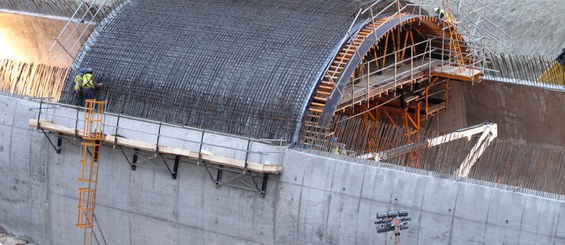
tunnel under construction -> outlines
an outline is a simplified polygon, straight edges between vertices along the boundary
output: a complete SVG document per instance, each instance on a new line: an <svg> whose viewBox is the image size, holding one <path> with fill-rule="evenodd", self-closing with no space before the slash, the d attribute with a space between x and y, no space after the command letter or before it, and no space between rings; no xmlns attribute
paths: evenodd
<svg viewBox="0 0 565 245"><path fill-rule="evenodd" d="M506 206L519 200L518 209L565 213L565 132L561 125L565 86L564 53L553 53L555 59L513 55L492 51L492 43L504 46L508 21L486 1L443 0L440 7L423 2L395 1L232 1L70 0L46 5L32 1L0 3L0 40L6 51L0 54L0 88L6 108L1 131L11 146L0 146L0 154L7 148L6 170L25 173L16 163L21 151L31 166L39 163L43 172L8 179L10 187L22 182L35 186L28 202L35 208L44 198L50 207L33 216L48 217L55 229L30 224L30 237L46 244L66 241L103 244L106 236L122 243L222 243L227 241L261 243L362 243L374 239L392 243L392 236L380 236L368 229L374 222L360 218L382 209L399 208L419 210L415 231L409 231L408 241L415 244L446 243L528 242L534 237L557 244L565 239L559 230L561 219L544 220L551 231L527 230L525 222L536 214L523 211L518 218L512 210L495 217ZM76 104L75 77L84 68L92 68L97 82L105 85L95 90L95 99ZM171 227L174 233L189 232L198 240L191 241L179 235L150 237L159 227ZM486 212L484 219L458 213L472 202L466 195L486 202L466 212ZM22 234L26 225L15 222L15 211L0 224ZM464 222L478 222L477 240L469 239L458 233L473 225ZM436 221L449 219L460 220L438 230L442 234L426 229ZM32 148L18 149L15 131L22 131ZM68 234L68 222L83 230L80 237ZM18 187L7 198L10 207L16 207ZM125 221L129 230L104 228ZM50 186L46 196L41 195L36 186ZM437 204L431 196L444 190ZM18 26L25 26L31 31L17 32ZM391 192L381 200L380 189ZM500 195L500 207L492 202ZM76 209L72 214L60 206ZM219 221L222 216L233 220Z"/></svg>

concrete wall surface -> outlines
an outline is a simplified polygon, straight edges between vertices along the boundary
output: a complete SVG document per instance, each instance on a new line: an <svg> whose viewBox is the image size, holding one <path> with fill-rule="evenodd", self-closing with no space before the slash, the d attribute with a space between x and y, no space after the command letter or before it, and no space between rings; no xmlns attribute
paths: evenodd
<svg viewBox="0 0 565 245"><path fill-rule="evenodd" d="M270 177L265 199L252 192L225 186L216 188L203 167L190 164L180 165L178 180L174 180L164 171L149 167L139 167L133 172L120 151L104 146L100 153L101 158L96 213L106 240L110 244L394 244L393 234L377 234L374 223L376 212L389 209L408 209L412 218L410 229L402 232L401 244L565 244L565 202L451 179L424 172L419 174L382 164L376 165L359 164L337 159L290 150L286 151L282 159L284 174ZM82 237L80 230L75 228L80 154L78 141L65 140L60 154L55 153L42 133L28 127L28 119L37 117L38 102L0 96L0 226L17 235L30 237L39 244L80 244ZM216 135L216 142L240 142L236 139L228 140L227 136ZM73 119L74 115L70 110L68 116ZM133 121L124 124L141 124Z"/></svg>

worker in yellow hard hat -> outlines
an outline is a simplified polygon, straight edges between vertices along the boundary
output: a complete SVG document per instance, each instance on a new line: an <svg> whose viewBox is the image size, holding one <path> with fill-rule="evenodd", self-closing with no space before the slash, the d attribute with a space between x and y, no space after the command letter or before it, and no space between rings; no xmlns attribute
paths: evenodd
<svg viewBox="0 0 565 245"><path fill-rule="evenodd" d="M449 14L443 8L435 7L434 10L437 15L438 13L439 18L444 20L448 22L453 22L453 20Z"/></svg>

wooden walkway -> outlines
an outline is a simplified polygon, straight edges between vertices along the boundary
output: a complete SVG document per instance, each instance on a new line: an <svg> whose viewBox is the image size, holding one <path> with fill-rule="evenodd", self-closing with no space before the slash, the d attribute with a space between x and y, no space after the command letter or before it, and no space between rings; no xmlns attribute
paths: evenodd
<svg viewBox="0 0 565 245"><path fill-rule="evenodd" d="M419 59L414 61L413 67L409 64L405 64L397 69L395 77L394 69L387 69L382 74L376 75L371 75L369 79L365 79L353 86L349 85L342 91L343 95L338 104L337 111L341 110L354 104L366 101L367 97L371 98L396 88L404 86L405 84L414 83L427 76L430 68L436 65L439 61L433 60L432 61Z"/></svg>
<svg viewBox="0 0 565 245"><path fill-rule="evenodd" d="M474 69L467 68L463 70L459 67L447 65L443 66L439 66L435 67L432 71L432 76L440 77L444 78L464 81L473 82L480 82L480 75L482 74L482 70Z"/></svg>
<svg viewBox="0 0 565 245"><path fill-rule="evenodd" d="M202 152L200 155L198 151L192 151L188 149L159 145L158 150L160 153L165 154L183 156L193 160L198 160L201 155L201 160L216 165L221 165L226 167L230 167L238 169L245 169L245 161L215 155L209 152ZM157 152L157 145L155 144L143 141L130 139L124 137L112 135L105 135L103 141L104 143L117 145L133 149L150 152ZM29 119L29 126L34 127L48 131L76 137L81 137L83 131L79 130L76 131L72 128L52 123L48 121L40 121L39 125L37 119ZM282 165L268 165L250 162L247 162L247 170L260 173L273 174L278 174L282 172Z"/></svg>

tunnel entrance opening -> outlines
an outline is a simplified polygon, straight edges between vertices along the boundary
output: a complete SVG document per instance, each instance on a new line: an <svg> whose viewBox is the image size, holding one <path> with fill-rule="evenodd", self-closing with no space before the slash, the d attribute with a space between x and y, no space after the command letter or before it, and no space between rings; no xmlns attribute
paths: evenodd
<svg viewBox="0 0 565 245"><path fill-rule="evenodd" d="M389 32L369 50L358 65L344 88L330 126L331 138L343 144L343 149L356 154L362 154L386 150L419 141L422 121L427 120L447 107L447 102L449 81L447 79L433 78L430 72L438 59L442 57L432 45L434 38L429 38L425 36L415 28L416 23L408 23ZM406 156L407 163L419 168L417 153L411 153Z"/></svg>
<svg viewBox="0 0 565 245"><path fill-rule="evenodd" d="M402 14L397 14L366 25L344 45L323 77L312 98L302 129L301 137L306 144L316 149L336 151L350 155L358 155L385 150L420 141L427 132L425 124L435 115L447 108L449 84L450 80L479 81L480 71L469 67L473 57L462 38L451 23L428 16L414 16ZM418 152L409 152L402 164L420 168Z"/></svg>

